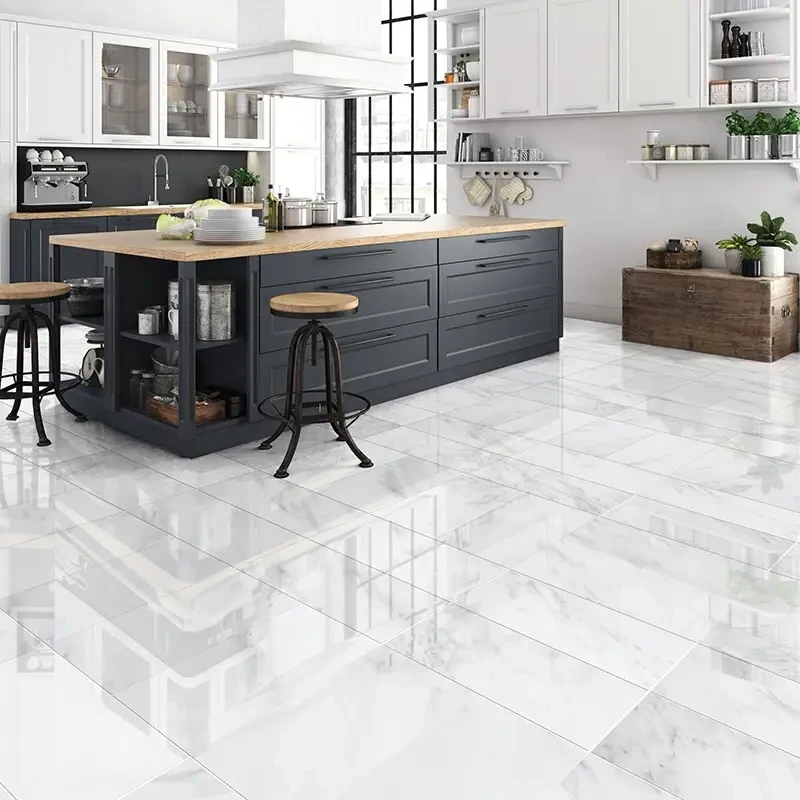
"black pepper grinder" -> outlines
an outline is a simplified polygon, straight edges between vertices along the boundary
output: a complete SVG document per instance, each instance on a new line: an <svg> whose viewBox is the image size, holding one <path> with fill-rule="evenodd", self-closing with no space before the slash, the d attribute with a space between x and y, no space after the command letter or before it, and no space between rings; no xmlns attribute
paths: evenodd
<svg viewBox="0 0 800 800"><path fill-rule="evenodd" d="M721 23L723 31L723 36L721 44L721 58L725 59L731 57L731 43L730 34L731 20L723 20Z"/></svg>
<svg viewBox="0 0 800 800"><path fill-rule="evenodd" d="M741 41L740 34L741 30L740 26L733 25L731 29L732 34L730 58L737 58L741 56Z"/></svg>

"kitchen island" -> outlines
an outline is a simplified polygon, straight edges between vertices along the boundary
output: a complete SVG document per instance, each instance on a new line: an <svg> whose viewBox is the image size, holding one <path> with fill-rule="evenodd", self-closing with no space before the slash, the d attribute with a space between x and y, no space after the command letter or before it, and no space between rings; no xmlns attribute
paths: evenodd
<svg viewBox="0 0 800 800"><path fill-rule="evenodd" d="M375 404L557 351L562 333L563 221L438 215L424 222L304 229L271 234L259 244L226 246L163 240L152 230L50 236L49 280L61 280L64 255L76 248L101 254L106 288L103 317L78 321L61 308L60 319L105 330L105 387L81 387L70 393L70 402L85 415L183 456L194 457L268 436L276 424L259 416L258 401L284 391L288 346L297 321L269 315L270 298L283 293L326 290L353 293L360 298L359 314L330 322L341 348L346 390L367 395ZM178 349L180 360L178 418L174 427L131 407L128 389L129 371L149 367L150 355L158 345ZM197 283L208 280L230 280L236 291L236 338L224 341L199 341L196 336ZM166 303L168 281L179 281L179 339L137 334L137 311L145 306ZM244 397L243 415L198 425L195 418L195 392L205 387L221 387ZM312 366L308 359L306 377L307 389L324 386L320 365Z"/></svg>

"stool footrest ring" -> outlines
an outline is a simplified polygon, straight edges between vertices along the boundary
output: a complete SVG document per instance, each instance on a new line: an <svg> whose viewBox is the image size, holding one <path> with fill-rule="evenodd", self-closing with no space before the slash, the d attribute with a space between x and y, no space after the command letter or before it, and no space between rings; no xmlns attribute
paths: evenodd
<svg viewBox="0 0 800 800"><path fill-rule="evenodd" d="M372 404L366 397L352 392L342 392L344 397L354 398L364 406L341 414L334 405L330 413L322 410L317 414L309 415L303 414L302 425L337 422L342 418L349 421L346 426L348 428L370 409ZM286 417L275 402L280 399L285 399L285 393L280 393L264 399L257 406L258 412L262 417L280 422L286 422L291 425L295 424L294 416ZM313 408L326 409L327 405L325 390L306 390L303 394L303 408ZM304 399L312 395L320 395L321 399L317 401ZM274 414L263 409L267 403L274 409Z"/></svg>

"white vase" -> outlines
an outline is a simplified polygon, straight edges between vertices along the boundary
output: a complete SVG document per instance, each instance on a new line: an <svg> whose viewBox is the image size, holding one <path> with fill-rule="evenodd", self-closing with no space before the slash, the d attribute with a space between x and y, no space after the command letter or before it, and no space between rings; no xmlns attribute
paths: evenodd
<svg viewBox="0 0 800 800"><path fill-rule="evenodd" d="M762 277L779 277L784 276L785 251L781 248L761 245L762 253Z"/></svg>

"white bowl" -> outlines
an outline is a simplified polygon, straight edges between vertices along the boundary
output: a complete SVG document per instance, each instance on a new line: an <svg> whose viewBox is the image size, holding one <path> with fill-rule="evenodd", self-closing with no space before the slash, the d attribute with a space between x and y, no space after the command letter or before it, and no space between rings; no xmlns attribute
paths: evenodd
<svg viewBox="0 0 800 800"><path fill-rule="evenodd" d="M479 42L479 28L476 26L472 26L468 27L465 27L461 30L460 39L462 45L467 46L477 45Z"/></svg>
<svg viewBox="0 0 800 800"><path fill-rule="evenodd" d="M466 67L468 79L471 81L480 81L480 73L481 69L480 65L481 61L475 61L471 62L467 62Z"/></svg>

